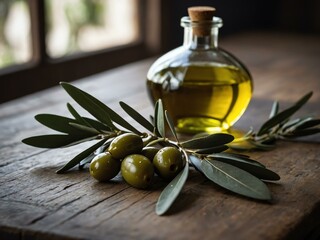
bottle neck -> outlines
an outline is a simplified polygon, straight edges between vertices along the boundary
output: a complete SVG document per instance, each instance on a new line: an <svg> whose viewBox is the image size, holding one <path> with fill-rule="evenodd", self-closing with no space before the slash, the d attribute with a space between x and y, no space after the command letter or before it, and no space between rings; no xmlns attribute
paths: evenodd
<svg viewBox="0 0 320 240"><path fill-rule="evenodd" d="M222 19L218 17L213 17L212 20L200 21L196 22L191 21L189 17L181 17L181 26L184 27L184 40L183 45L185 48L192 49L204 50L218 48L218 36L219 28L222 27Z"/></svg>
<svg viewBox="0 0 320 240"><path fill-rule="evenodd" d="M184 38L183 45L185 48L192 49L200 49L204 50L216 48L218 47L218 33L219 29L216 27L211 28L209 32L211 33L207 35L201 36L194 34L194 32L192 27L185 27L184 30Z"/></svg>

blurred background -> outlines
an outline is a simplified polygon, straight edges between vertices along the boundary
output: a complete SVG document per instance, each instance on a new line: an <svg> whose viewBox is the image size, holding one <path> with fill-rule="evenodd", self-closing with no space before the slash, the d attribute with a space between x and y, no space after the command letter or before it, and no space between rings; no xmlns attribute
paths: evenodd
<svg viewBox="0 0 320 240"><path fill-rule="evenodd" d="M234 0L217 1L193 0L184 1L176 0L68 0L61 1L52 0L0 0L0 80L2 84L0 98L1 103L57 84L61 81L71 81L135 61L149 57L159 55L182 44L183 30L180 26L180 19L187 14L188 6L203 5L214 6L217 10L216 15L223 19L224 25L220 32L219 39L242 32L263 31L286 32L299 34L320 35L320 0L272 0L264 1L244 0L240 1Z"/></svg>
<svg viewBox="0 0 320 240"><path fill-rule="evenodd" d="M138 24L136 20L138 18L137 5L134 1L119 0L115 1L105 0L66 0L62 1L46 0L44 12L45 16L45 31L46 53L50 58L58 58L77 53L94 51L119 45L123 45L134 41L139 37ZM0 24L1 33L0 44L1 49L0 56L0 68L30 61L32 58L32 52L31 19L29 6L27 0L1 0L0 13L1 13Z"/></svg>

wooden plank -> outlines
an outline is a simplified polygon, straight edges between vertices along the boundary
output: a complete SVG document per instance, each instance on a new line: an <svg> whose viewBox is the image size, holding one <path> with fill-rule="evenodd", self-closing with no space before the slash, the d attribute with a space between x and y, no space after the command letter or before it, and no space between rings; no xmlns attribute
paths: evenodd
<svg viewBox="0 0 320 240"><path fill-rule="evenodd" d="M69 155L63 152L50 151L31 159L27 163L19 164L13 168L19 170L14 174L2 175L2 192L6 192L7 196L1 196L1 215L13 208L18 210L10 213L7 219L0 220L2 225L16 226L29 229L58 233L62 231L66 234L74 237L79 235L90 238L103 237L111 232L111 239L122 238L129 239L148 234L150 238L157 236L164 238L175 236L179 238L185 238L192 234L196 237L206 237L206 234L213 232L218 239L229 235L237 234L238 239L259 239L252 237L259 228L259 234L265 239L272 239L275 235L282 239L287 231L288 225L292 227L307 214L310 213L320 196L317 183L312 181L320 174L320 168L313 169L319 162L319 144L287 143L281 143L280 147L271 154L257 153L255 157L273 169L277 169L282 178L278 184L268 184L272 192L274 199L271 204L256 202L229 193L204 179L201 175L193 171L183 192L176 203L174 210L165 217L157 217L154 212L155 203L163 184L159 184L149 191L142 191L131 188L122 182L117 182L104 184L98 183L89 177L87 172L74 172L64 175L55 175L54 170L64 156ZM55 158L60 160L49 163L42 158ZM184 226L188 226L189 231L176 231ZM3 170L10 172L13 166L6 166ZM145 229L155 229L146 234ZM302 162L299 156L306 156ZM252 225L255 229L246 229ZM309 200L301 203L301 199ZM119 231L123 227L127 231ZM276 227L273 222L278 222Z"/></svg>
<svg viewBox="0 0 320 240"><path fill-rule="evenodd" d="M320 171L320 135L293 142L279 142L277 149L267 152L249 152L252 158L259 160L273 170L279 173L282 178L278 183L267 183L274 197L271 203L253 201L229 192L211 183L195 170L191 170L190 176L185 187L167 216L158 217L154 210L157 199L165 184L158 179L150 190L139 190L129 187L119 176L110 183L99 183L90 177L87 170L79 171L75 169L66 174L60 175L55 174L55 170L91 143L65 149L51 150L33 148L22 144L21 138L46 132L32 119L35 114L45 112L60 114L67 114L65 103L71 99L59 88L54 88L1 105L0 110L0 148L1 152L0 173L0 238L22 239L202 239L257 239L303 239L306 233L313 231L317 225L311 223L319 221L319 207L320 191L317 181ZM301 46L301 40L306 38L262 34L249 34L226 39L222 45L234 53L247 64L255 79L255 87L254 98L243 118L237 123L237 127L245 130L252 126L256 129L267 117L273 99L279 99L286 107L311 89L316 93L302 113L320 116L319 102L320 98L319 84L320 68L313 67L320 61L319 38L307 38L308 45ZM147 116L153 111L145 89L145 74L154 59L149 59L75 82L77 86L93 94L124 116L117 102L123 100ZM309 222L309 229L304 225ZM301 82L303 76L306 80Z"/></svg>

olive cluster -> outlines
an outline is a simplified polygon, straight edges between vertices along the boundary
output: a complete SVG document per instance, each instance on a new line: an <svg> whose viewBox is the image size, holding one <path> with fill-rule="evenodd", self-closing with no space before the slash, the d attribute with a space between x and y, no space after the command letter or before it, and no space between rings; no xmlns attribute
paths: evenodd
<svg viewBox="0 0 320 240"><path fill-rule="evenodd" d="M120 171L125 181L132 186L138 188L147 188L152 182L155 173L165 180L171 180L180 172L184 165L184 161L181 152L175 147L169 146L160 148L152 147L143 147L143 141L141 137L132 133L126 133L115 137L110 144L106 152L101 153L94 158L90 164L90 174L99 181L107 181L115 177Z"/></svg>

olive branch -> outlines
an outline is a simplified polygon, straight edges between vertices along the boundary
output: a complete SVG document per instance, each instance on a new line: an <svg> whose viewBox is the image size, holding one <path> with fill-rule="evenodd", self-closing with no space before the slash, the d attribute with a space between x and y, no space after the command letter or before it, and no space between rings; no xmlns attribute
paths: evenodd
<svg viewBox="0 0 320 240"><path fill-rule="evenodd" d="M229 144L229 147L236 150L250 150L254 149L263 150L269 150L275 148L277 140L281 139L282 140L292 139L305 136L316 134L320 132L320 119L311 116L307 116L298 118L291 118L311 97L313 93L309 92L301 98L293 105L281 111L279 109L279 101L274 101L269 115L269 119L261 126L256 133L252 128L242 137L237 139L233 143Z"/></svg>
<svg viewBox="0 0 320 240"><path fill-rule="evenodd" d="M60 133L57 134L43 135L30 137L22 140L23 143L36 147L45 148L56 148L72 146L87 141L96 141L93 145L78 154L56 172L60 174L65 172L76 166L82 168L91 161L97 154L106 150L114 138L128 132L135 133L141 137L145 146L159 144L163 146L175 146L180 150L186 162L183 169L162 191L156 205L156 214L161 215L167 212L183 188L187 180L190 168L194 168L217 185L236 193L254 199L270 201L272 195L263 180L276 181L280 179L279 175L267 168L262 164L246 155L241 154L224 152L235 138L231 134L220 133L194 138L184 141L180 141L169 113L164 108L161 100L156 101L152 123L146 119L139 113L124 102L120 102L120 106L129 116L143 127L148 132L141 132L109 107L91 95L68 83L62 82L61 85L68 94L83 108L95 118L82 117L69 102L67 108L73 118L50 114L39 114L34 117L41 124ZM169 131L174 139L170 139L167 135Z"/></svg>

